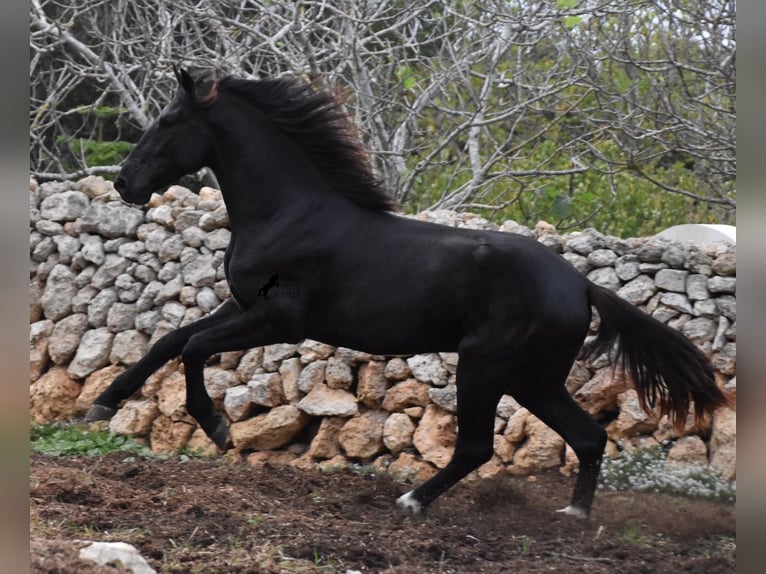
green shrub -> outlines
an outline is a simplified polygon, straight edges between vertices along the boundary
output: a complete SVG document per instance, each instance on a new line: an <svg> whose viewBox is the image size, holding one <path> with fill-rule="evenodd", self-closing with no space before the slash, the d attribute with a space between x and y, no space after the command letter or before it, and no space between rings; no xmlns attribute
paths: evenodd
<svg viewBox="0 0 766 574"><path fill-rule="evenodd" d="M105 430L97 430L84 423L51 423L43 425L32 425L30 432L30 445L32 450L41 453L56 456L96 456L108 454L114 452L124 452L143 455L152 455L150 449L123 435L117 435Z"/></svg>

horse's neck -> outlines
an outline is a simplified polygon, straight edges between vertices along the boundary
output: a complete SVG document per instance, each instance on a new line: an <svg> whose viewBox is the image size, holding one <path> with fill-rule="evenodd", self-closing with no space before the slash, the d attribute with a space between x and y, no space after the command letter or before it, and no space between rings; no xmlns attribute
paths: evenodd
<svg viewBox="0 0 766 574"><path fill-rule="evenodd" d="M217 156L218 164L214 170L220 183L233 233L241 229L269 229L276 221L282 224L278 228L287 228L286 222L299 223L303 232L315 225L323 229L337 221L354 213L362 220L366 211L333 191L323 179L317 170L294 143L270 126L253 123L252 115L242 119L248 128L225 132L230 139L221 140Z"/></svg>
<svg viewBox="0 0 766 574"><path fill-rule="evenodd" d="M348 216L349 212L361 209L344 198L329 191L319 182L310 183L302 179L299 173L289 174L271 173L267 170L257 173L241 168L223 170L219 178L222 193L229 217L232 233L247 230L251 233L262 231L269 234L274 227L290 230L299 225L303 233L313 226L325 230L327 225ZM278 171L278 166L271 167Z"/></svg>

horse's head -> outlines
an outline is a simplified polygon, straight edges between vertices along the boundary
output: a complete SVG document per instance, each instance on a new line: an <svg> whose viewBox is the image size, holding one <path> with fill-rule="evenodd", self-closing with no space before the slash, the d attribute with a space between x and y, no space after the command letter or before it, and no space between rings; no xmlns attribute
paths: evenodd
<svg viewBox="0 0 766 574"><path fill-rule="evenodd" d="M184 175L209 165L211 153L209 130L204 117L217 99L217 84L210 76L194 77L184 70L173 67L180 87L176 95L149 127L125 161L113 185L124 200L136 204L145 204L153 192L158 192Z"/></svg>

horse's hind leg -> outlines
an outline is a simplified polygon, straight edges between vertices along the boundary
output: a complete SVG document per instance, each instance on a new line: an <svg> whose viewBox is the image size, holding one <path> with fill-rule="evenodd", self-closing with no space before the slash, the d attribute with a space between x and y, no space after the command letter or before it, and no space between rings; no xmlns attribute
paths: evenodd
<svg viewBox="0 0 766 574"><path fill-rule="evenodd" d="M460 480L492 457L495 414L497 404L503 393L505 377L498 365L493 365L490 358L481 362L461 355L457 369L457 412L458 430L454 453L447 466L430 479L397 500L398 505L417 513Z"/></svg>
<svg viewBox="0 0 766 574"><path fill-rule="evenodd" d="M607 437L605 430L584 411L569 394L565 388L564 379L549 386L545 380L531 381L521 392L514 392L513 396L527 409L560 435L573 449L578 457L579 469L571 502L566 508L559 510L561 512L584 518L589 515L597 486L597 482Z"/></svg>
<svg viewBox="0 0 766 574"><path fill-rule="evenodd" d="M107 389L102 392L94 402L86 416L86 421L107 420L114 415L121 401L128 398L142 386L148 377L168 361L179 355L191 336L199 332L224 321L240 312L239 306L234 299L230 299L211 315L184 327L174 330L158 340L144 357L121 374L117 376Z"/></svg>

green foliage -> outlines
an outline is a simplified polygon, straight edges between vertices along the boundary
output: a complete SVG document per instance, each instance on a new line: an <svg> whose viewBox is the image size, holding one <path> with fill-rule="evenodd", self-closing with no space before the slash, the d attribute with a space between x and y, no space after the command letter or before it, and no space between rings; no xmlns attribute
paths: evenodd
<svg viewBox="0 0 766 574"><path fill-rule="evenodd" d="M146 447L140 445L127 436L117 435L105 430L93 430L87 424L77 423L51 423L43 425L32 425L30 432L30 444L33 451L54 456L98 456L116 452L123 452L151 456L151 451Z"/></svg>
<svg viewBox="0 0 766 574"><path fill-rule="evenodd" d="M114 165L120 164L135 146L135 144L124 141L98 141L86 138L74 138L68 142L70 149L75 156L84 158L87 166Z"/></svg>

